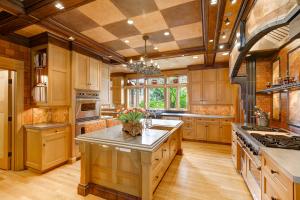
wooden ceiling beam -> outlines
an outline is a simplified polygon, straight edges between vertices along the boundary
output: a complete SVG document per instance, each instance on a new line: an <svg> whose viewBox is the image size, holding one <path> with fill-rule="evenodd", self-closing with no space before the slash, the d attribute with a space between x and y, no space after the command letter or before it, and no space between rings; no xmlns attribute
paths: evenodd
<svg viewBox="0 0 300 200"><path fill-rule="evenodd" d="M190 70L199 70L210 69L223 68L227 68L229 67L229 63L227 62L224 62L220 63L214 63L213 65L201 64L189 65L186 67Z"/></svg>
<svg viewBox="0 0 300 200"><path fill-rule="evenodd" d="M23 7L21 2L20 1L10 0L1 0L0 3L0 8L1 8L6 11L12 14L13 15L17 16L20 15L24 15L25 13L25 9Z"/></svg>
<svg viewBox="0 0 300 200"><path fill-rule="evenodd" d="M99 52L98 53L98 55L100 55L106 59L113 60L114 60L120 63L125 63L125 58L121 55L111 49L100 44L91 39L86 36L71 29L51 18L47 18L39 22L38 24L49 30L54 32L66 38L67 40L70 36L74 37L76 42L81 44L87 47L91 48L91 50Z"/></svg>

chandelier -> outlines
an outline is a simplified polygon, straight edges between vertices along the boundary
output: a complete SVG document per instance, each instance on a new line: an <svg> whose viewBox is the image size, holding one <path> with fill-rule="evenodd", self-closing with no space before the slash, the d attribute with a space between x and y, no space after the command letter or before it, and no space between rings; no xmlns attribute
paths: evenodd
<svg viewBox="0 0 300 200"><path fill-rule="evenodd" d="M146 44L149 37L148 35L144 35L143 38L143 39L145 42L145 49L144 56L141 57L140 60L134 61L131 58L128 64L128 68L136 73L138 73L148 75L153 75L161 73L159 68L160 68L158 64L153 62L153 59L149 60L147 56L147 48Z"/></svg>

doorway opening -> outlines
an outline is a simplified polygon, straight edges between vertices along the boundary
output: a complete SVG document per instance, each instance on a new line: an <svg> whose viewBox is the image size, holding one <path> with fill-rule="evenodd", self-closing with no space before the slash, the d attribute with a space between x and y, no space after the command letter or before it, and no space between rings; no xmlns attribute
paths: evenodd
<svg viewBox="0 0 300 200"><path fill-rule="evenodd" d="M0 169L8 170L12 168L13 149L14 145L13 136L15 129L15 102L16 80L16 72L8 70L4 70L0 69Z"/></svg>

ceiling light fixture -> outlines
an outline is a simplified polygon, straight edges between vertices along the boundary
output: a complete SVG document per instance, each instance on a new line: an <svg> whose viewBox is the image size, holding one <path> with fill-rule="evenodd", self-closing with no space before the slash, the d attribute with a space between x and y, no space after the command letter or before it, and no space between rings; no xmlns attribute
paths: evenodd
<svg viewBox="0 0 300 200"><path fill-rule="evenodd" d="M193 56L193 59L198 59L200 57L197 56Z"/></svg>
<svg viewBox="0 0 300 200"><path fill-rule="evenodd" d="M129 40L126 40L123 42L128 43L129 43Z"/></svg>
<svg viewBox="0 0 300 200"><path fill-rule="evenodd" d="M107 57L112 58L111 54L110 56Z"/></svg>
<svg viewBox="0 0 300 200"><path fill-rule="evenodd" d="M210 0L210 4L212 5L216 5L218 2L218 0Z"/></svg>
<svg viewBox="0 0 300 200"><path fill-rule="evenodd" d="M133 61L131 58L128 64L128 68L136 73L138 73L146 75L151 75L160 74L160 71L159 66L156 62L155 64L151 58L150 62L148 59L147 52L147 41L149 38L149 36L144 34L143 39L145 42L145 49L144 56L140 58L141 59L137 61Z"/></svg>
<svg viewBox="0 0 300 200"><path fill-rule="evenodd" d="M65 8L62 3L59 3L59 2L55 4L55 7L60 10L63 10Z"/></svg>
<svg viewBox="0 0 300 200"><path fill-rule="evenodd" d="M170 34L171 33L167 31L165 32L164 33L165 36L169 36Z"/></svg>
<svg viewBox="0 0 300 200"><path fill-rule="evenodd" d="M126 64L122 64L123 67L127 67L127 65Z"/></svg>
<svg viewBox="0 0 300 200"><path fill-rule="evenodd" d="M237 38L241 37L240 36L240 32L237 32L236 35Z"/></svg>
<svg viewBox="0 0 300 200"><path fill-rule="evenodd" d="M224 31L221 35L221 36L224 40L226 37L226 33Z"/></svg>
<svg viewBox="0 0 300 200"><path fill-rule="evenodd" d="M183 58L185 55L182 55Z"/></svg>
<svg viewBox="0 0 300 200"><path fill-rule="evenodd" d="M154 47L154 50L158 50L158 47Z"/></svg>
<svg viewBox="0 0 300 200"><path fill-rule="evenodd" d="M74 41L76 39L72 36L71 35L68 39L72 41Z"/></svg>
<svg viewBox="0 0 300 200"><path fill-rule="evenodd" d="M229 52L225 52L221 54L224 56L229 55Z"/></svg>
<svg viewBox="0 0 300 200"><path fill-rule="evenodd" d="M227 27L230 23L230 21L228 17L224 20L225 25L227 25Z"/></svg>
<svg viewBox="0 0 300 200"><path fill-rule="evenodd" d="M214 40L212 39L208 41L211 43L213 43Z"/></svg>
<svg viewBox="0 0 300 200"><path fill-rule="evenodd" d="M129 19L127 21L128 24L132 25L134 23L133 20Z"/></svg>
<svg viewBox="0 0 300 200"><path fill-rule="evenodd" d="M238 1L236 0L230 0L231 2L231 4L234 4Z"/></svg>
<svg viewBox="0 0 300 200"><path fill-rule="evenodd" d="M223 49L224 47L224 45L219 45L219 49Z"/></svg>

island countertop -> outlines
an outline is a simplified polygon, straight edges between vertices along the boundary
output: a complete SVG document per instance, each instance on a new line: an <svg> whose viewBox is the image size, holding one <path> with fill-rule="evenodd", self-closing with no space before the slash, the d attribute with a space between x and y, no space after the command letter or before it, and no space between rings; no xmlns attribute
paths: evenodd
<svg viewBox="0 0 300 200"><path fill-rule="evenodd" d="M169 128L169 130L148 129L144 129L142 135L140 136L133 137L129 135L122 132L122 125L112 126L114 127L107 128L90 133L81 135L76 138L77 141L107 145L111 145L116 147L132 149L144 151L153 151L167 138L184 123L180 120L166 120L152 119L152 127L156 128L156 126Z"/></svg>

